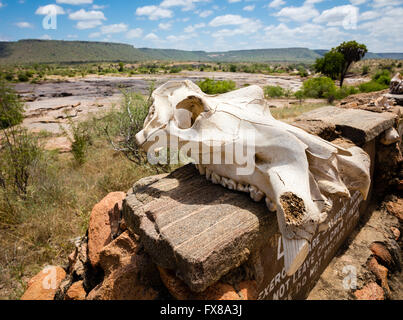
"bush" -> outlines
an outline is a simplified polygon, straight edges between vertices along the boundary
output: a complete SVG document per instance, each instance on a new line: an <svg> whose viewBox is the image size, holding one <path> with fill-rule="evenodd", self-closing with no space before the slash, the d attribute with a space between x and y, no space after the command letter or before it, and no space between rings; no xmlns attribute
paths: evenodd
<svg viewBox="0 0 403 320"><path fill-rule="evenodd" d="M359 86L359 90L364 93L374 92L384 90L388 88L388 86L386 86L375 81L369 81L371 82L364 83Z"/></svg>
<svg viewBox="0 0 403 320"><path fill-rule="evenodd" d="M178 67L172 67L169 72L169 73L173 74L182 72L180 71L182 70Z"/></svg>
<svg viewBox="0 0 403 320"><path fill-rule="evenodd" d="M309 75L307 70L303 67L299 67L301 68L298 68L298 73L300 77L307 77Z"/></svg>
<svg viewBox="0 0 403 320"><path fill-rule="evenodd" d="M18 81L23 82L27 82L29 81L29 77L24 73L20 73L19 75L18 73Z"/></svg>
<svg viewBox="0 0 403 320"><path fill-rule="evenodd" d="M197 84L205 94L220 94L232 91L236 89L236 85L234 81L230 80L216 81L217 80L208 79L208 78L203 81L197 82Z"/></svg>
<svg viewBox="0 0 403 320"><path fill-rule="evenodd" d="M391 81L391 74L388 70L384 69L379 71L373 76L372 80L382 85L384 85L389 86Z"/></svg>
<svg viewBox="0 0 403 320"><path fill-rule="evenodd" d="M379 70L373 77L371 81L360 85L359 88L361 92L366 93L380 91L387 89L389 87L391 80L391 74L388 70L384 69L383 70Z"/></svg>
<svg viewBox="0 0 403 320"><path fill-rule="evenodd" d="M362 68L362 75L366 75L369 74L370 68L368 65L364 65Z"/></svg>
<svg viewBox="0 0 403 320"><path fill-rule="evenodd" d="M67 136L70 141L72 145L72 153L75 160L78 165L83 165L86 160L88 147L92 144L91 134L92 128L86 123L76 123L70 118L68 118L68 123L70 132L67 132L63 127L62 129Z"/></svg>
<svg viewBox="0 0 403 320"><path fill-rule="evenodd" d="M281 97L285 95L285 92L283 88L279 86L268 86L264 87L264 93L266 98L272 98Z"/></svg>
<svg viewBox="0 0 403 320"><path fill-rule="evenodd" d="M22 122L23 118L24 107L17 96L14 90L9 87L3 82L0 81L0 129L4 129L18 124Z"/></svg>
<svg viewBox="0 0 403 320"><path fill-rule="evenodd" d="M4 194L12 190L14 194L22 198L26 197L28 191L28 187L33 166L38 162L42 155L42 150L39 146L38 140L25 129L17 127L12 127L7 129L2 130L3 138L0 161L0 186L3 190Z"/></svg>
<svg viewBox="0 0 403 320"><path fill-rule="evenodd" d="M315 78L307 80L303 83L303 92L304 96L312 98L326 98L331 97L336 95L336 88L335 84L332 79L331 79L327 77L317 77L319 78Z"/></svg>
<svg viewBox="0 0 403 320"><path fill-rule="evenodd" d="M335 96L335 99L340 100L341 100L351 95L357 94L361 91L357 88L352 86L344 86L341 88L337 88Z"/></svg>

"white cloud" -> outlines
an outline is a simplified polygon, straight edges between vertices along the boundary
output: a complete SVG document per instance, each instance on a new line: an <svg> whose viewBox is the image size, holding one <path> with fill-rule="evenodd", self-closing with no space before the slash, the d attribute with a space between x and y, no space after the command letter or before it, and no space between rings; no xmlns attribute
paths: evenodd
<svg viewBox="0 0 403 320"><path fill-rule="evenodd" d="M160 3L160 7L165 8L178 7L182 7L183 12L184 11L187 11L195 9L195 3L202 2L206 2L210 0L163 0L161 4Z"/></svg>
<svg viewBox="0 0 403 320"><path fill-rule="evenodd" d="M102 34L113 34L125 32L128 30L128 25L123 23L119 23L121 24L114 24L110 25L102 26L100 30Z"/></svg>
<svg viewBox="0 0 403 320"><path fill-rule="evenodd" d="M331 48L346 40L348 36L348 34L334 27L327 28L317 24L307 23L301 25L294 28L290 28L286 24L283 23L269 26L264 29L266 36L262 38L262 42L270 44L271 47L290 47L290 42L294 46L312 48Z"/></svg>
<svg viewBox="0 0 403 320"><path fill-rule="evenodd" d="M63 8L57 5L51 4L50 5L42 6L41 6L36 10L35 14L40 15L47 15L53 13L57 13L55 14L61 15L65 14L65 12Z"/></svg>
<svg viewBox="0 0 403 320"><path fill-rule="evenodd" d="M176 36L177 35L171 35L166 38L168 41L176 43L178 42L182 42L190 39L196 37L196 34L192 33L193 34L188 34Z"/></svg>
<svg viewBox="0 0 403 320"><path fill-rule="evenodd" d="M251 20L247 18L245 18L239 15L227 14L228 15L219 16L215 17L209 24L210 26L215 27L227 25L239 25L247 23Z"/></svg>
<svg viewBox="0 0 403 320"><path fill-rule="evenodd" d="M185 28L184 31L187 33L192 33L196 30L200 28L204 28L206 26L205 23L201 23L194 25L190 25Z"/></svg>
<svg viewBox="0 0 403 320"><path fill-rule="evenodd" d="M16 26L20 28L33 28L33 25L31 23L27 22L19 22L14 24L16 25Z"/></svg>
<svg viewBox="0 0 403 320"><path fill-rule="evenodd" d="M92 4L92 9L97 10L102 10L106 8L108 6L104 5L98 5L94 4L93 6Z"/></svg>
<svg viewBox="0 0 403 320"><path fill-rule="evenodd" d="M242 1L240 0L228 0L229 3L236 3Z"/></svg>
<svg viewBox="0 0 403 320"><path fill-rule="evenodd" d="M206 10L202 11L199 15L200 17L205 18L211 15L212 13L213 15L213 11L211 10Z"/></svg>
<svg viewBox="0 0 403 320"><path fill-rule="evenodd" d="M166 23L161 23L158 25L159 29L164 30L168 30L172 27L172 23L168 22Z"/></svg>
<svg viewBox="0 0 403 320"><path fill-rule="evenodd" d="M80 10L69 14L69 19L74 20L106 20L106 19L103 12L101 11L94 11L96 10L87 11L83 9Z"/></svg>
<svg viewBox="0 0 403 320"><path fill-rule="evenodd" d="M376 9L377 8L388 6L393 6L402 5L403 3L403 1L401 0L375 0L373 1L373 5Z"/></svg>
<svg viewBox="0 0 403 320"><path fill-rule="evenodd" d="M403 51L403 43L401 34L401 30L403 30L403 19L400 18L403 16L403 7L395 8L392 7L386 8L380 11L380 15L375 24L372 20L359 25L358 30L361 31L361 39L356 39L366 44L371 48L371 51L380 52L389 52L387 51L396 52Z"/></svg>
<svg viewBox="0 0 403 320"><path fill-rule="evenodd" d="M276 8L280 7L285 4L285 1L281 0L274 0L267 6L270 8Z"/></svg>
<svg viewBox="0 0 403 320"><path fill-rule="evenodd" d="M159 37L154 33L150 33L148 34L143 38L146 40L154 41L158 41L159 39Z"/></svg>
<svg viewBox="0 0 403 320"><path fill-rule="evenodd" d="M285 7L278 12L275 16L288 20L291 20L299 22L305 22L314 18L318 16L319 16L319 12L313 7L311 3L305 3L303 6L299 7L289 6L291 7Z"/></svg>
<svg viewBox="0 0 403 320"><path fill-rule="evenodd" d="M143 34L143 30L140 28L135 28L137 29L133 29L129 30L127 34L126 33L126 38L131 39L136 38L140 38L142 35Z"/></svg>
<svg viewBox="0 0 403 320"><path fill-rule="evenodd" d="M350 0L350 2L354 5L360 5L365 3L366 2L368 1L366 0Z"/></svg>
<svg viewBox="0 0 403 320"><path fill-rule="evenodd" d="M208 24L213 27L228 26L238 26L234 29L222 29L213 33L213 37L218 38L229 37L237 35L247 35L255 33L262 27L260 20L254 20L237 15L227 14L229 15L219 16L214 19Z"/></svg>
<svg viewBox="0 0 403 320"><path fill-rule="evenodd" d="M255 9L255 5L249 5L247 6L246 6L242 9L245 11L253 11Z"/></svg>
<svg viewBox="0 0 403 320"><path fill-rule="evenodd" d="M342 26L346 29L355 29L358 21L359 12L359 8L352 5L345 5L343 6L337 6L332 8L328 10L323 11L321 15L312 20L316 23L325 24L328 26Z"/></svg>
<svg viewBox="0 0 403 320"><path fill-rule="evenodd" d="M51 36L47 34L43 35L42 35L40 39L45 40L52 40Z"/></svg>
<svg viewBox="0 0 403 320"><path fill-rule="evenodd" d="M371 20L375 19L381 16L381 13L378 11L368 11L361 13L359 19L360 21L364 21Z"/></svg>
<svg viewBox="0 0 403 320"><path fill-rule="evenodd" d="M156 20L164 18L170 18L173 16L173 12L171 10L158 7L159 6L150 5L152 6L146 6L137 8L136 13L136 15L141 16L146 16L151 20Z"/></svg>
<svg viewBox="0 0 403 320"><path fill-rule="evenodd" d="M75 5L92 4L93 2L93 0L56 0L56 3L63 4Z"/></svg>
<svg viewBox="0 0 403 320"><path fill-rule="evenodd" d="M76 25L75 27L80 30L82 30L91 29L99 26L103 24L102 23L100 20L85 20L83 21L79 21Z"/></svg>

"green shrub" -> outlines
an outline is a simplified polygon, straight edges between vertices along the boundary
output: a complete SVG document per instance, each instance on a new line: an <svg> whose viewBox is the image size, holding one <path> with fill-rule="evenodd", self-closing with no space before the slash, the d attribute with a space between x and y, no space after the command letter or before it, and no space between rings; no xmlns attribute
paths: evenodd
<svg viewBox="0 0 403 320"><path fill-rule="evenodd" d="M24 107L16 94L14 90L7 86L4 82L0 81L0 129L4 129L18 124L22 122L23 118Z"/></svg>
<svg viewBox="0 0 403 320"><path fill-rule="evenodd" d="M237 66L233 64L231 64L229 68L230 72L237 72Z"/></svg>
<svg viewBox="0 0 403 320"><path fill-rule="evenodd" d="M295 98L299 100L300 103L300 105L305 97L303 90L298 90L298 91L294 93Z"/></svg>
<svg viewBox="0 0 403 320"><path fill-rule="evenodd" d="M341 100L351 95L357 94L361 91L357 88L352 86L344 86L341 88L337 88L335 95L335 99L340 100Z"/></svg>
<svg viewBox="0 0 403 320"><path fill-rule="evenodd" d="M389 87L391 80L391 74L388 70L384 69L376 72L377 73L373 76L371 81L360 85L359 88L361 92L366 93L380 91L387 89Z"/></svg>
<svg viewBox="0 0 403 320"><path fill-rule="evenodd" d="M2 142L2 148L0 154L0 186L3 190L5 196L10 190L15 195L25 199L27 193L33 166L38 162L43 153L36 138L25 129L15 126L1 131L4 138Z"/></svg>
<svg viewBox="0 0 403 320"><path fill-rule="evenodd" d="M364 65L362 68L362 75L366 75L369 74L370 68L368 65Z"/></svg>
<svg viewBox="0 0 403 320"><path fill-rule="evenodd" d="M69 132L63 129L64 133L66 134L72 145L72 153L75 160L78 165L82 165L86 162L87 154L88 147L92 144L92 140L91 136L92 128L86 123L74 123L72 119L68 117Z"/></svg>
<svg viewBox="0 0 403 320"><path fill-rule="evenodd" d="M391 74L389 70L384 69L377 72L376 73L373 77L372 80L380 84L389 86L391 81Z"/></svg>
<svg viewBox="0 0 403 320"><path fill-rule="evenodd" d="M23 82L27 82L29 81L29 77L24 73L20 73L19 75L18 73L18 81Z"/></svg>
<svg viewBox="0 0 403 320"><path fill-rule="evenodd" d="M205 94L220 94L235 90L236 89L236 85L234 81L230 80L217 81L212 79L207 78L203 81L197 82L197 84Z"/></svg>
<svg viewBox="0 0 403 320"><path fill-rule="evenodd" d="M169 73L173 74L182 72L180 71L182 70L178 67L172 67L169 72Z"/></svg>
<svg viewBox="0 0 403 320"><path fill-rule="evenodd" d="M299 69L298 67L298 72L299 76L303 77L307 77L308 76L308 72L304 67L300 67Z"/></svg>
<svg viewBox="0 0 403 320"><path fill-rule="evenodd" d="M318 78L313 78L305 81L303 84L303 92L304 96L312 98L326 98L331 97L336 95L336 88L335 84L333 80L327 77L316 77Z"/></svg>
<svg viewBox="0 0 403 320"><path fill-rule="evenodd" d="M266 98L270 98L283 97L285 94L285 92L283 88L279 86L268 86L264 87L264 93Z"/></svg>
<svg viewBox="0 0 403 320"><path fill-rule="evenodd" d="M124 64L125 63L121 62L119 64L119 69L118 70L119 72L123 72L124 70Z"/></svg>
<svg viewBox="0 0 403 320"><path fill-rule="evenodd" d="M374 92L384 90L388 88L390 86L382 84L375 81L369 81L371 82L364 83L359 86L359 90L364 93Z"/></svg>

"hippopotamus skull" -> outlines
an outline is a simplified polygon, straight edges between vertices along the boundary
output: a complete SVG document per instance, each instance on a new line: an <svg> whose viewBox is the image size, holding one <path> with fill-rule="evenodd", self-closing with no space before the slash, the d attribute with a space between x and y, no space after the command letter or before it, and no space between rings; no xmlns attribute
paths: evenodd
<svg viewBox="0 0 403 320"><path fill-rule="evenodd" d="M362 149L355 147L346 150L298 128L276 120L272 116L265 102L263 90L257 86L251 86L225 94L213 96L204 94L197 85L190 81L171 81L158 88L152 95L153 103L141 132L136 135L136 143L150 153L161 147L167 147L173 141L179 141L176 145L178 150L187 145L191 157L202 175L214 183L236 191L249 193L254 201L265 201L270 212L276 212L284 248L286 272L290 275L295 273L308 255L309 245L314 235L326 220L328 211L332 208L331 195L349 198L351 190L360 190L364 198L367 198L370 182L370 161L368 156ZM246 152L246 162L241 163L235 161L222 161ZM167 135L168 140L158 145L155 136Z"/></svg>

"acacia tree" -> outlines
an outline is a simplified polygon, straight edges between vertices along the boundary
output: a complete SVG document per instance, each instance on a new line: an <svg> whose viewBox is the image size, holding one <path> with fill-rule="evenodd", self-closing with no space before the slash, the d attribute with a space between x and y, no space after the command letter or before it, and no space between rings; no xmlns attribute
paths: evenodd
<svg viewBox="0 0 403 320"><path fill-rule="evenodd" d="M341 72L344 62L344 55L334 49L332 49L332 50L325 54L323 58L321 58L317 59L314 65L314 69L318 72L319 72L329 77L334 80L339 79L341 74Z"/></svg>
<svg viewBox="0 0 403 320"><path fill-rule="evenodd" d="M349 69L354 62L357 62L364 58L365 54L368 52L367 48L364 44L360 44L355 41L350 41L348 42L344 42L337 47L328 52L323 58L317 59L315 66L315 70L324 74L334 79L340 78L340 87L342 87L344 82L345 77Z"/></svg>
<svg viewBox="0 0 403 320"><path fill-rule="evenodd" d="M342 54L343 54L344 58L344 62L342 66L341 72L340 83L340 87L342 87L345 77L349 69L354 62L357 62L364 58L365 54L368 52L367 48L364 44L360 44L355 41L351 41L349 42L344 42L335 49Z"/></svg>

